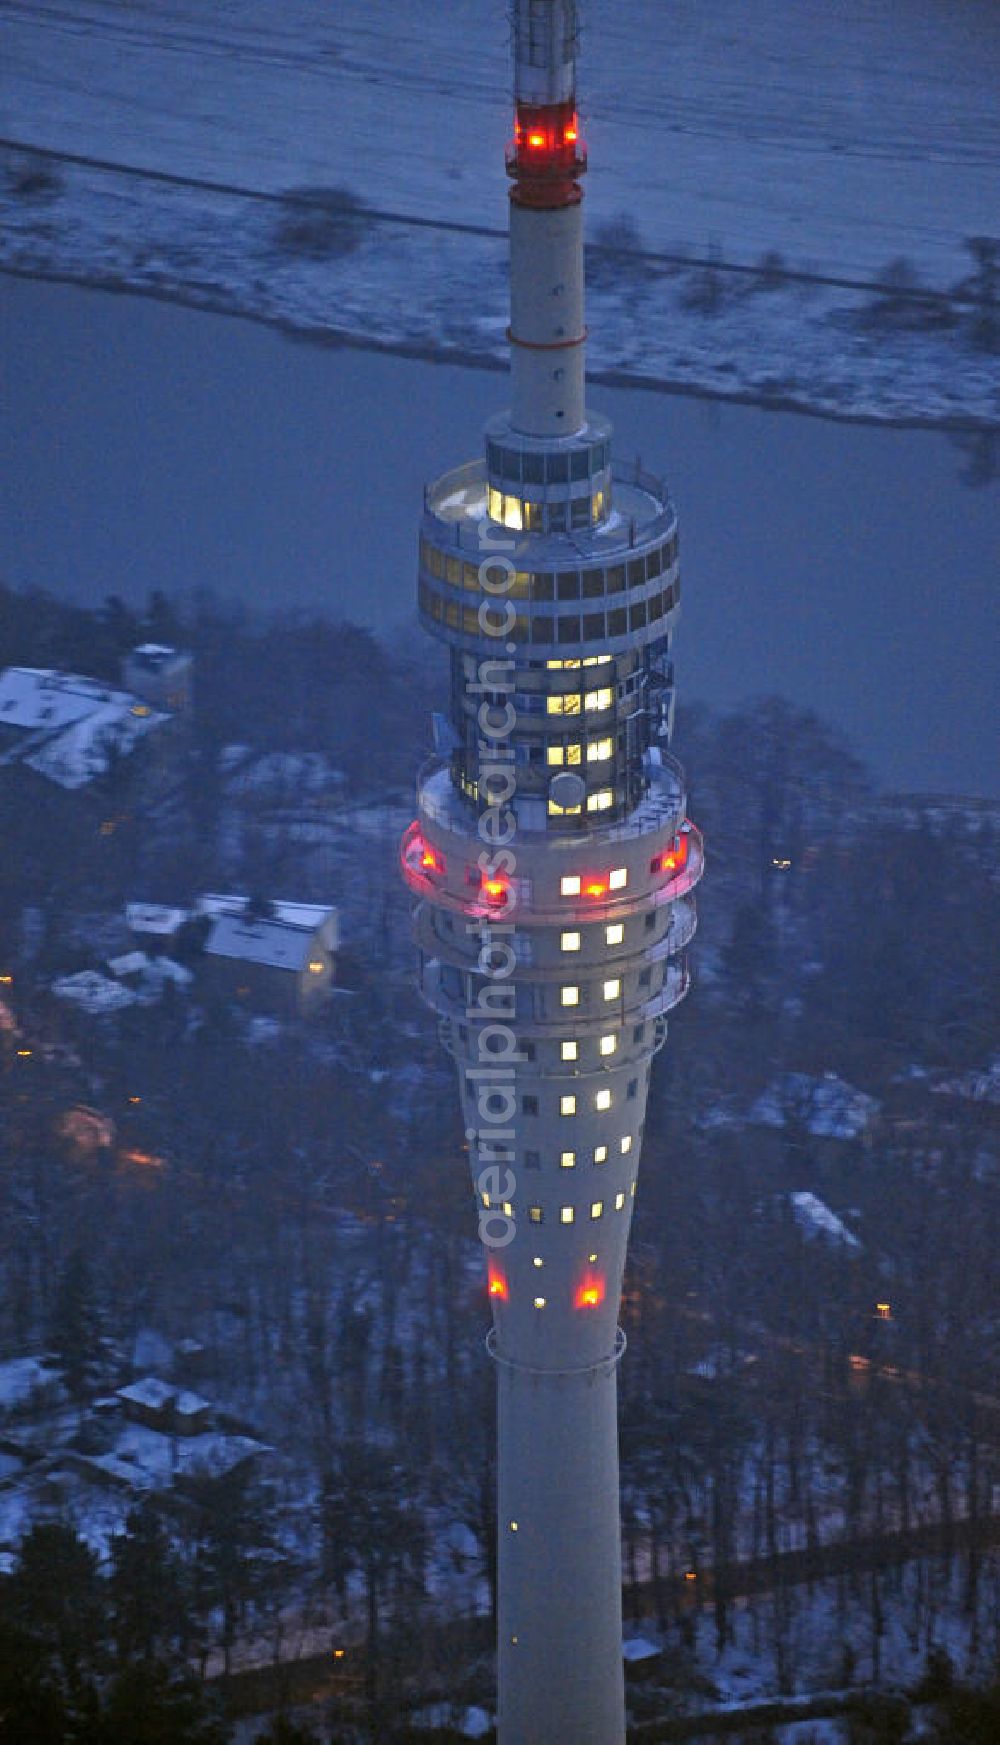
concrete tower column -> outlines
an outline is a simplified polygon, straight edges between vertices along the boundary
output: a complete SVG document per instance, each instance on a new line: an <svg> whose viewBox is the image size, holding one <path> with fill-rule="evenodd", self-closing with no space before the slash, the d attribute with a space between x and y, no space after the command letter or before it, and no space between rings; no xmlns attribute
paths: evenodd
<svg viewBox="0 0 1000 1745"><path fill-rule="evenodd" d="M419 776L417 816L401 841L401 870L413 894L420 987L457 1069L493 1326L489 1341L498 1383L498 1745L625 1745L616 1374L624 1343L618 1320L652 1060L689 985L684 953L697 925L692 891L703 873L702 839L687 819L684 774L669 752L674 697L671 649L680 603L676 514L660 479L612 464L610 424L586 408L582 175L586 165L575 103L576 0L514 0L515 130L510 148L512 409L487 425L484 460L454 469L427 489L421 526L418 601L422 625L451 650L451 714L435 719L436 754Z"/></svg>
<svg viewBox="0 0 1000 1745"><path fill-rule="evenodd" d="M498 1589L501 1626L498 1643L499 1738L508 1745L552 1745L555 1740L577 1745L625 1745L624 1694L621 1642L621 1580L616 1369L618 1348L606 1360L575 1373L545 1373L498 1359L499 1466L498 1477Z"/></svg>

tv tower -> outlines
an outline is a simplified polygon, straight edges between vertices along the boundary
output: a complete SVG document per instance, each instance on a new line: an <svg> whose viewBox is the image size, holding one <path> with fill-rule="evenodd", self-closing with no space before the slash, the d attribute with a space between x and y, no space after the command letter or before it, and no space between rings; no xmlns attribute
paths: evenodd
<svg viewBox="0 0 1000 1745"><path fill-rule="evenodd" d="M513 9L516 118L506 161L510 186L511 408L487 424L483 455L426 487L419 556L419 619L451 651L451 707L435 720L435 756L418 777L418 817L403 837L401 863L415 902L420 984L457 1066L493 1316L488 1345L498 1376L498 1720L500 1745L624 1745L624 1723L616 1372L625 1344L617 1319L653 1055L666 1039L667 1016L689 988L684 951L697 926L692 891L704 870L701 836L687 820L684 774L669 752L674 696L671 644L679 608L677 517L663 483L635 466L613 465L609 421L586 409L582 176L587 166L574 93L578 30L575 0L518 0Z"/></svg>

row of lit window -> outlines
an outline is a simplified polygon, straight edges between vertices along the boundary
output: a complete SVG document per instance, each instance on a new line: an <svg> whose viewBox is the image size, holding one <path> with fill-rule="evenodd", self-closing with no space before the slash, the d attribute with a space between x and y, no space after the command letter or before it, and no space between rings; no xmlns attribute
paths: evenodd
<svg viewBox="0 0 1000 1745"><path fill-rule="evenodd" d="M578 1161L578 1153L573 1150L565 1150L560 1153L560 1168L575 1168ZM600 1165L606 1162L608 1157L608 1144L601 1144L593 1148L592 1161L594 1165ZM626 1155L632 1150L633 1142L633 1135L623 1135L619 1142L620 1151L622 1155Z"/></svg>
<svg viewBox="0 0 1000 1745"><path fill-rule="evenodd" d="M487 591L496 590L505 597L543 601L585 599L624 592L656 578L673 563L677 553L677 544L675 536L642 556L632 557L626 562L581 570L551 571L517 571L511 574L506 565L487 564ZM421 561L430 574L454 587L462 587L473 592L482 592L480 566L444 552L428 540L422 540L420 548Z"/></svg>
<svg viewBox="0 0 1000 1745"><path fill-rule="evenodd" d="M616 802L613 788L596 790L587 795L585 809L590 814L611 810ZM584 808L580 803L564 806L554 799L549 798L547 806L548 815L552 817L567 816L580 816Z"/></svg>
<svg viewBox="0 0 1000 1745"><path fill-rule="evenodd" d="M594 1093L593 1106L596 1111L605 1112L613 1107L614 1098L610 1087L602 1087ZM560 1116L572 1116L578 1113L578 1099L575 1092L560 1094ZM629 1080L628 1095L633 1098L637 1093L637 1080Z"/></svg>
<svg viewBox="0 0 1000 1745"><path fill-rule="evenodd" d="M565 1116L572 1116L578 1113L578 1101L576 1093L565 1093L560 1095L560 1115ZM603 1087L595 1093L593 1105L597 1111L606 1111L613 1106L612 1092L609 1087ZM535 1093L528 1093L521 1098L521 1110L524 1115L537 1116L539 1112L539 1100ZM638 1078L627 1081L627 1096L630 1100L636 1097L638 1089ZM601 1040L608 1041L609 1037Z"/></svg>
<svg viewBox="0 0 1000 1745"><path fill-rule="evenodd" d="M605 711L613 706L615 694L614 686L602 686L582 693L578 692L551 694L546 697L546 712L550 715L577 715L584 711Z"/></svg>
<svg viewBox="0 0 1000 1745"><path fill-rule="evenodd" d="M576 1207L569 1204L560 1205L558 1222L562 1225L569 1225L576 1222ZM607 1204L603 1198L590 1202L590 1217L594 1222L604 1216ZM540 1226L544 1221L544 1209L539 1204L533 1204L528 1207L529 1222ZM625 1208L629 1195L620 1190L615 1196L613 1204L615 1212ZM514 1218L514 1208L512 1202L504 1201L500 1207L505 1217ZM493 1205L488 1194L484 1193L482 1197L484 1207L490 1209ZM631 1186L630 1195L635 1196L636 1185L634 1181ZM542 1265L540 1258L535 1264Z"/></svg>
<svg viewBox="0 0 1000 1745"><path fill-rule="evenodd" d="M617 1052L619 1036L617 1032L609 1032L599 1037L599 1052L602 1057L609 1057ZM579 1041L575 1039L564 1039L561 1043L561 1058L563 1062L575 1062L579 1060Z"/></svg>
<svg viewBox="0 0 1000 1745"><path fill-rule="evenodd" d="M570 1008L579 1006L581 999L581 990L578 984L563 984L560 989L560 1003L563 1008ZM610 1002L620 998L622 990L622 983L621 978L615 977L604 979L602 986L603 998L605 1002Z"/></svg>
<svg viewBox="0 0 1000 1745"><path fill-rule="evenodd" d="M545 665L546 670L575 670L610 663L614 658L609 652L597 655L564 659L558 658L546 660Z"/></svg>
<svg viewBox="0 0 1000 1745"><path fill-rule="evenodd" d="M607 1163L609 1155L609 1143L602 1143L592 1147L590 1160L595 1167ZM559 1153L560 1168L575 1168L581 1156L576 1150L566 1149ZM541 1154L538 1150L529 1149L524 1152L524 1167L529 1170L539 1170L541 1166ZM620 1137L619 1148L621 1155L627 1155L633 1149L633 1136L630 1134Z"/></svg>
<svg viewBox="0 0 1000 1745"><path fill-rule="evenodd" d="M564 875L560 881L560 894L565 897L578 896L582 894L593 896L603 896L609 891L614 891L626 888L628 880L628 868L621 867L613 869L606 873L579 875Z"/></svg>
<svg viewBox="0 0 1000 1745"><path fill-rule="evenodd" d="M606 761L612 757L614 750L614 740L612 736L606 736L584 742L549 744L546 749L546 760L549 767L578 766L584 761L588 763Z"/></svg>
<svg viewBox="0 0 1000 1745"><path fill-rule="evenodd" d="M599 524L609 508L609 493L601 487L591 494L542 502L529 501L489 486L488 491L488 514L490 520L511 530L534 532L564 532L570 529L576 530Z"/></svg>
<svg viewBox="0 0 1000 1745"><path fill-rule="evenodd" d="M550 645L556 642L569 644L620 636L645 628L673 609L680 596L679 583L674 583L662 593L629 607L584 614L582 619L576 614L557 617L515 615L513 623L504 629L506 639L520 644ZM443 622L447 627L472 637L484 637L478 609L444 599L422 580L418 588L419 607L435 622ZM491 610L497 614L490 622L501 622L506 601L491 602Z"/></svg>
<svg viewBox="0 0 1000 1745"><path fill-rule="evenodd" d="M570 953L581 950L582 936L578 930L563 930L560 936L560 948L563 953ZM608 923L605 927L605 943L611 947L623 943L624 935L624 923Z"/></svg>

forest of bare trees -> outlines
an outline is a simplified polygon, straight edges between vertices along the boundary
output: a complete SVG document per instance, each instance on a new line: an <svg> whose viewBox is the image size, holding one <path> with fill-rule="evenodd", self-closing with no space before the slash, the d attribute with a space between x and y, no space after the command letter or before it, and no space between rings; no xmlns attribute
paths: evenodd
<svg viewBox="0 0 1000 1745"><path fill-rule="evenodd" d="M878 1687L890 1637L945 1682L989 1683L1000 1643L1000 1375L996 1344L997 1158L990 1103L947 1088L986 1068L997 1027L997 898L990 817L967 806L901 821L848 750L814 717L773 698L721 717L691 706L677 730L710 860L694 967L697 986L654 1069L626 1296L621 1432L626 1616L664 1641L662 1673L632 1693L635 1721L709 1703L696 1652L707 1628L717 1657L751 1634L782 1693ZM240 1013L180 997L97 1021L57 1008L48 985L80 929L68 864L85 865L87 915L115 914L141 862L103 860L82 813L64 821L48 890L13 856L0 875L0 949L19 1035L0 1030L1 1356L50 1352L79 1421L66 1440L88 1436L88 1404L130 1375L130 1355L143 1328L204 1350L200 1386L276 1452L252 1477L217 1481L215 1493L149 1498L99 1568L80 1556L69 1519L38 1523L64 1540L26 1543L2 1592L4 1630L32 1647L26 1684L62 1703L96 1688L106 1739L108 1705L135 1703L135 1666L237 1664L242 1640L261 1637L278 1657L311 1622L348 1646L359 1674L330 1712L387 1742L417 1699L488 1696L493 1565L492 1376L481 1349L486 1310L452 1069L411 986L411 950L391 828L364 839L364 865L333 865L355 983L321 1022L252 1041ZM167 864L210 886L231 872L212 833L218 752L229 742L328 753L345 775L344 805L406 807L437 676L353 627L286 619L266 625L203 601L181 608L158 597L142 617L113 602L95 615L8 593L0 599L0 663L43 662L111 676L130 642L153 635L195 650L198 701L187 821ZM752 1123L753 1101L781 1075L831 1073L876 1100L878 1115L853 1139L817 1133L789 1102L782 1126ZM33 1567L54 1557L113 1625L92 1669L82 1672ZM58 1138L60 1114L80 1103L105 1110L159 1160L155 1171L76 1151ZM805 1232L793 1213L794 1194L812 1194L835 1214L850 1241ZM222 1722L196 1706L166 1737L213 1745ZM896 1712L851 1720L856 1741L909 1737ZM800 1618L824 1594L822 1666ZM133 1564L150 1603L108 1601ZM45 908L44 944L26 951L24 908ZM380 706L378 787L365 708Z"/></svg>

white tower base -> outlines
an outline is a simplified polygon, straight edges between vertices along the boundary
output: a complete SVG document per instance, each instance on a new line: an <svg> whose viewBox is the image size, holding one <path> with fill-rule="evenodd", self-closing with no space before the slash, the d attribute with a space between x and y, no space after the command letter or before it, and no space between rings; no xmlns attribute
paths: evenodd
<svg viewBox="0 0 1000 1745"><path fill-rule="evenodd" d="M498 1737L501 1745L625 1745L622 1645L616 1366L624 1342L620 1335L616 1354L588 1369L571 1373L550 1373L511 1365L498 1353L499 1461L499 1552Z"/></svg>

